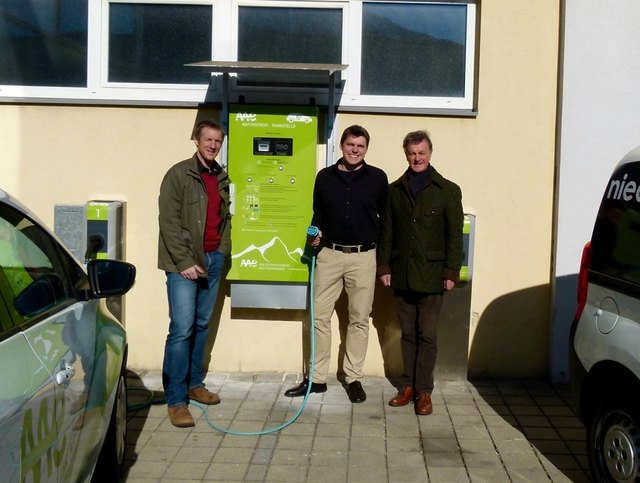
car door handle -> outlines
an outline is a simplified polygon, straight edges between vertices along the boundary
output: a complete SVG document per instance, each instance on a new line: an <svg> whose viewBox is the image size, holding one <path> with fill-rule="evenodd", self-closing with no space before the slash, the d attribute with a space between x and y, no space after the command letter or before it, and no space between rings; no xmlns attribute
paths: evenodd
<svg viewBox="0 0 640 483"><path fill-rule="evenodd" d="M65 363L65 367L58 372L55 377L57 385L62 385L71 379L75 374L75 368L71 365L69 363Z"/></svg>

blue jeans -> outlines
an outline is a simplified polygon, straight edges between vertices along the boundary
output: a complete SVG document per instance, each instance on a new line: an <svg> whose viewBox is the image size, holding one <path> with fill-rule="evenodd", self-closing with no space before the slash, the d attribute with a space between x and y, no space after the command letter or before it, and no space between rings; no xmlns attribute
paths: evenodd
<svg viewBox="0 0 640 483"><path fill-rule="evenodd" d="M205 261L208 278L200 277L196 280L185 279L178 273L167 273L167 288L170 317L169 332L166 340L163 367L163 383L167 405L171 407L188 404L188 389L204 386L203 380L205 372L203 366L204 353L209 330L209 322L215 305L224 264L224 255L219 251L205 253Z"/></svg>

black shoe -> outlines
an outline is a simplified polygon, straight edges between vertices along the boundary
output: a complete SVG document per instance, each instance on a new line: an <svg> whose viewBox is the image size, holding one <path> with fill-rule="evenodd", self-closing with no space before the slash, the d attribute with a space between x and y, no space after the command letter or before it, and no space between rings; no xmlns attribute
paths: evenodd
<svg viewBox="0 0 640 483"><path fill-rule="evenodd" d="M359 381L355 381L347 385L347 393L351 402L354 403L363 403L366 399L366 394Z"/></svg>
<svg viewBox="0 0 640 483"><path fill-rule="evenodd" d="M305 377L302 382L298 385L285 391L284 395L290 397L296 397L305 396L307 392L309 385L309 380ZM327 387L326 383L311 383L310 393L322 393L327 391Z"/></svg>

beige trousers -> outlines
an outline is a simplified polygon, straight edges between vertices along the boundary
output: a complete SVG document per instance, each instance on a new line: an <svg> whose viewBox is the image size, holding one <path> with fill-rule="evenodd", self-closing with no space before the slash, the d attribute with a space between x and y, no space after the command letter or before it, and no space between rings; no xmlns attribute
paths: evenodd
<svg viewBox="0 0 640 483"><path fill-rule="evenodd" d="M376 249L361 253L345 253L325 247L317 254L314 280L315 368L313 383L327 383L331 353L331 318L337 301L343 289L347 292L349 317L345 345L345 357L343 365L347 384L362 378L365 358L368 345L369 321L375 289L376 269Z"/></svg>

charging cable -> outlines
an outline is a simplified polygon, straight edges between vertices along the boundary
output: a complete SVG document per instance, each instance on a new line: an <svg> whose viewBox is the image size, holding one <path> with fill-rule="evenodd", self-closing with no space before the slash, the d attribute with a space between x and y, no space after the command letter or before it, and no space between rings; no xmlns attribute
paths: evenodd
<svg viewBox="0 0 640 483"><path fill-rule="evenodd" d="M209 418L208 411L209 406L193 401L190 403L202 410L209 426L218 431L228 434L244 436L256 436L274 433L282 430L295 422L301 414L305 407L311 390L315 369L315 332L314 309L314 289L315 263L316 258L315 250L311 260L311 266L309 282L310 288L310 362L310 369L308 377L308 386L303 401L295 414L287 421L275 427L259 431L241 432L222 427L216 424ZM307 228L307 236L314 237L319 234L319 229L312 225ZM127 407L130 411L139 409L150 402L151 398L140 405ZM165 401L154 401L158 403Z"/></svg>
<svg viewBox="0 0 640 483"><path fill-rule="evenodd" d="M295 422L301 414L305 407L311 390L315 367L315 343L314 300L314 291L313 286L315 270L315 254L311 258L310 287L310 319L311 323L310 332L310 353L310 370L308 378L309 383L303 400L296 413L287 421L275 427L259 431L241 432L221 427L213 422L209 417L208 412L208 406L195 402L192 403L201 409L209 426L221 432L228 434L244 436L256 436L274 433L282 430ZM310 226L307 230L308 236L315 236L319 233L318 228L314 226Z"/></svg>

